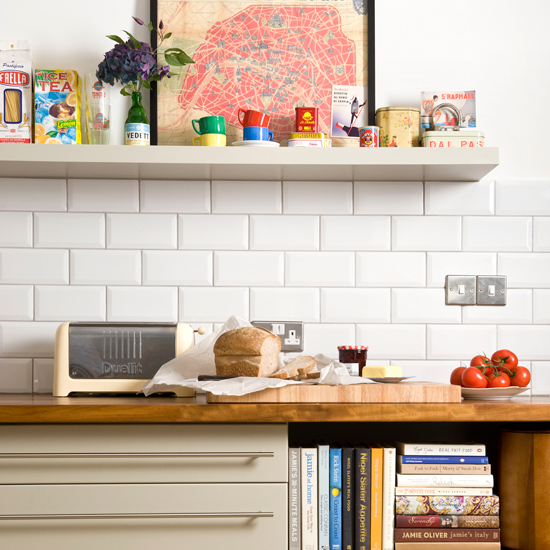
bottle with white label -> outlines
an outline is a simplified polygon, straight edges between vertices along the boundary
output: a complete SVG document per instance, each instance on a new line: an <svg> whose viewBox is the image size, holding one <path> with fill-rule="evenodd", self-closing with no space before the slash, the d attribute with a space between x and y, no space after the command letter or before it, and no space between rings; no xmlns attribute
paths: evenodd
<svg viewBox="0 0 550 550"><path fill-rule="evenodd" d="M146 146L150 145L150 127L146 112L141 103L141 93L137 92L132 92L132 105L129 110L127 119L125 123L125 145L131 145Z"/></svg>

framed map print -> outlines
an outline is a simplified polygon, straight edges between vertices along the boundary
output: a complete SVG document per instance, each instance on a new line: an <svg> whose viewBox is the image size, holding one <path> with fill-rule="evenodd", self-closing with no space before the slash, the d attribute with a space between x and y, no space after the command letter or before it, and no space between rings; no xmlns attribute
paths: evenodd
<svg viewBox="0 0 550 550"><path fill-rule="evenodd" d="M166 31L173 33L162 48L179 47L192 57L196 63L177 69L178 75L164 80L152 96L151 107L152 138L159 145L191 145L194 134L192 120L211 115L223 115L226 121L228 143L242 139L242 128L238 121L239 108L258 110L271 115L270 130L274 132L276 141L285 140L295 127L295 107L319 107L320 131L330 133L332 86L364 86L369 123L374 125L374 0L151 0L151 21L163 22ZM162 63L162 49L158 61Z"/></svg>

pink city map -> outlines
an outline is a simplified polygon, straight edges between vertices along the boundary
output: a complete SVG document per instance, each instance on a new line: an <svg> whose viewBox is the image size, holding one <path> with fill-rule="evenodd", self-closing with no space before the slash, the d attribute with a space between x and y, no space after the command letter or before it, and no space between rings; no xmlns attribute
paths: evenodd
<svg viewBox="0 0 550 550"><path fill-rule="evenodd" d="M290 2L283 0L248 3L243 2L158 0L159 17L173 34L162 47L180 47L194 59L195 64L177 71L182 75L164 80L158 91L158 121L159 145L191 145L195 135L190 120L209 115L223 115L226 119L228 143L242 139L242 130L237 118L239 108L259 110L271 115L270 129L274 132L276 141L288 138L288 134L294 130L295 106L316 106L320 108L320 131L329 133L331 121L330 109L332 85L367 85L367 29L366 0L342 0Z"/></svg>

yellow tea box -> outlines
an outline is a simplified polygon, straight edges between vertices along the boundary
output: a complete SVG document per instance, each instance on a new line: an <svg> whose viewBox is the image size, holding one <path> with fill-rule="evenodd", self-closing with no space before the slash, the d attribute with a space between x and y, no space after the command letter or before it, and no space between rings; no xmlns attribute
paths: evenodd
<svg viewBox="0 0 550 550"><path fill-rule="evenodd" d="M81 144L80 106L80 81L78 73L73 70L36 70L34 74L35 98L35 143L58 144Z"/></svg>

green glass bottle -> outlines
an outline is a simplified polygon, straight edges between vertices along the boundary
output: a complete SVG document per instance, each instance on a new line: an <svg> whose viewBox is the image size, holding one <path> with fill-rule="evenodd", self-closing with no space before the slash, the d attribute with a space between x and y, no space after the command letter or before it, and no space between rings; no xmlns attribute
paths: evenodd
<svg viewBox="0 0 550 550"><path fill-rule="evenodd" d="M132 92L132 104L129 110L125 125L125 145L150 145L150 127L146 111L145 110L141 103L141 92Z"/></svg>

